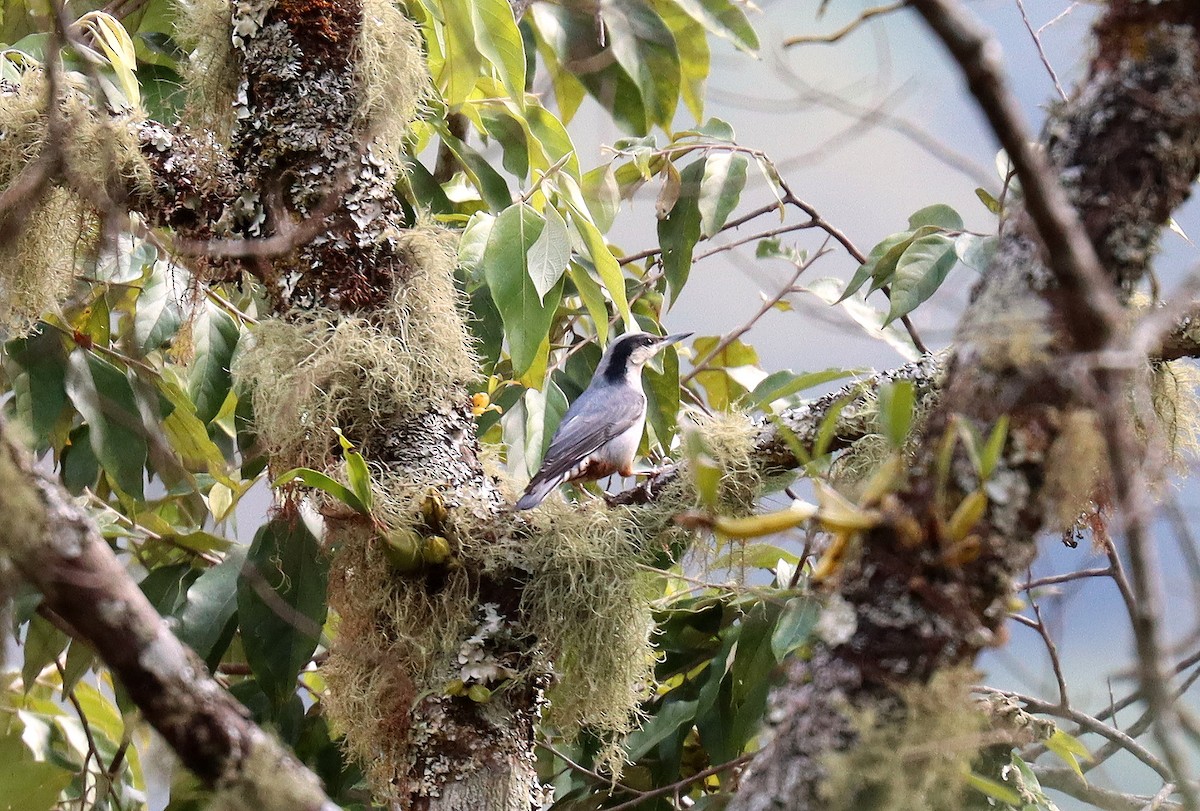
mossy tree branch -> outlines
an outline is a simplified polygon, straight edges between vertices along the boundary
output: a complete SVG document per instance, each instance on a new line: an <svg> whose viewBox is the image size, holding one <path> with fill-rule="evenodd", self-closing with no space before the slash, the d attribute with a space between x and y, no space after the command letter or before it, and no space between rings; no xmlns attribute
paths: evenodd
<svg viewBox="0 0 1200 811"><path fill-rule="evenodd" d="M904 685L922 684L945 670L971 662L983 647L1001 643L1013 581L1034 558L1038 533L1057 529L1073 494L1049 486L1083 470L1074 497L1085 497L1098 482L1091 471L1106 463L1097 410L1113 405L1111 390L1102 401L1093 382L1105 373L1083 349L1106 349L1121 330L1114 292L1131 289L1145 274L1150 251L1171 211L1184 200L1200 166L1200 41L1194 3L1112 3L1097 25L1097 55L1073 102L1053 111L1045 132L1046 155L1058 174L1038 176L1036 156L1018 165L1030 208L1010 212L1002 224L1000 247L961 322L941 398L923 428L907 485L881 504L885 522L861 535L859 551L827 586L855 611L855 631L844 644L818 644L809 658L788 664L785 684L773 694L771 742L753 762L731 807L740 811L831 808L824 789L840 754L853 751L867 717L876 725L895 721ZM1007 441L995 469L984 482L958 442L949 459L938 452L964 423L986 438L1001 418L1008 419ZM995 65L977 39L959 40L974 89L985 106L997 100ZM950 537L945 529L950 515L973 492L985 492L988 506L965 538ZM887 791L886 781L863 777L856 796L840 798L836 807L854 807ZM1054 178L1060 177L1080 226L1057 205ZM934 27L952 40L962 32L940 17ZM948 4L929 2L923 5L934 17ZM999 130L1006 115L988 109ZM1073 255L1045 253L1056 247Z"/></svg>
<svg viewBox="0 0 1200 811"><path fill-rule="evenodd" d="M318 778L275 739L252 722L246 709L207 674L204 664L178 640L135 583L87 515L58 483L42 473L0 424L0 506L7 518L8 529L0 546L0 562L10 562L17 572L43 593L43 605L67 623L77 637L89 644L111 669L150 724L161 734L187 768L237 806L276 811L335 811L337 806L324 795Z"/></svg>

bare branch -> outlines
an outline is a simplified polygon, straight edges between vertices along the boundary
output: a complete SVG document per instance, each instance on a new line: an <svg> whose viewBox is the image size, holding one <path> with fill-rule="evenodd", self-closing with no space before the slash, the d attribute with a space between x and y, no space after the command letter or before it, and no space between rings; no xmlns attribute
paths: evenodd
<svg viewBox="0 0 1200 811"><path fill-rule="evenodd" d="M1107 811L1142 811L1156 799L1156 797L1128 794L1110 790L1086 781L1069 768L1054 768L1033 766L1034 773L1043 787L1057 790ZM1181 805L1171 802L1162 802L1156 807L1161 811L1180 811Z"/></svg>

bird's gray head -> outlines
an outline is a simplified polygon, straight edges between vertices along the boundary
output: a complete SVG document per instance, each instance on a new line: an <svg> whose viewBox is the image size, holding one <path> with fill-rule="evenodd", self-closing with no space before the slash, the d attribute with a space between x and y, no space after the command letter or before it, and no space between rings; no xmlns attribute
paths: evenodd
<svg viewBox="0 0 1200 811"><path fill-rule="evenodd" d="M605 352L596 371L596 377L615 383L637 375L646 362L668 346L688 337L693 333L682 333L661 337L642 332L631 332L614 339Z"/></svg>

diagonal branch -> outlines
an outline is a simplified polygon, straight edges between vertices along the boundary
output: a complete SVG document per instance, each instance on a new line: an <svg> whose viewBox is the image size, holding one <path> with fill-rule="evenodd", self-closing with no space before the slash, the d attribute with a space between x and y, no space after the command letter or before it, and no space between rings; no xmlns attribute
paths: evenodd
<svg viewBox="0 0 1200 811"><path fill-rule="evenodd" d="M202 662L172 634L167 625L126 572L89 517L56 482L36 470L31 460L0 427L0 508L6 516L7 531L0 543L0 554L43 594L45 606L63 619L106 662L150 724L162 735L184 764L209 787L226 793L236 803L269 811L336 811L337 807L325 795L317 778L275 739L251 721L247 710L208 675Z"/></svg>

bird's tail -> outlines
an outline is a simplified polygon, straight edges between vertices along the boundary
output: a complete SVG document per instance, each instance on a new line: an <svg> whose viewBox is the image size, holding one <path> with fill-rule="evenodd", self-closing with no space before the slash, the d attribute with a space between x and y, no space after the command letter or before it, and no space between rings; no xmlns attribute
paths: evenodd
<svg viewBox="0 0 1200 811"><path fill-rule="evenodd" d="M515 509L519 511L531 509L541 503L547 496L552 491L566 479L562 476L546 477L535 476L529 483L521 498L516 502Z"/></svg>

